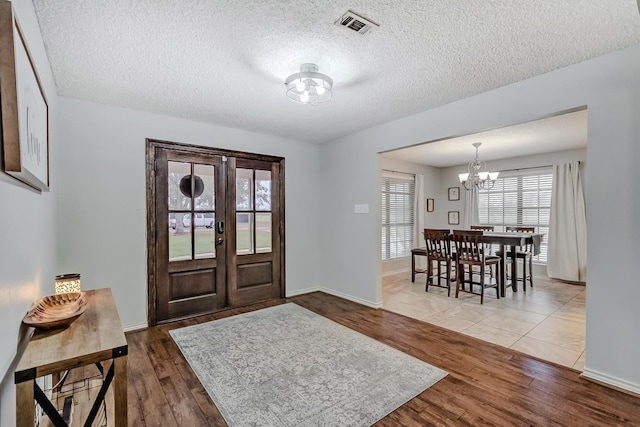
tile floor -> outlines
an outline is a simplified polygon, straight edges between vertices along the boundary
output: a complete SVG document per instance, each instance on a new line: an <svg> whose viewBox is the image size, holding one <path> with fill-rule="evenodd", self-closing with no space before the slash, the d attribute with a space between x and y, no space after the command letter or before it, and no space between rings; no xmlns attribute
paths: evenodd
<svg viewBox="0 0 640 427"><path fill-rule="evenodd" d="M460 293L459 298L455 299L455 283L449 298L445 288L431 287L425 292L426 275L417 273L415 284L410 281L410 272L383 277L383 308L395 312L525 353L582 371L585 364L585 301L586 291L584 286L567 284L547 277L534 277L534 288L528 287L527 292L523 294L520 283L516 294L508 286L506 297L497 300L494 289L485 290L484 305L480 304L480 296Z"/></svg>

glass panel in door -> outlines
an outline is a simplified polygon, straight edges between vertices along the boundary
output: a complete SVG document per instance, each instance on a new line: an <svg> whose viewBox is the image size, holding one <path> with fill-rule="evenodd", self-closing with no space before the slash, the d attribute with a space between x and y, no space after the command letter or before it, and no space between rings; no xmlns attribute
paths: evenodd
<svg viewBox="0 0 640 427"><path fill-rule="evenodd" d="M270 253L272 249L272 184L271 171L255 169L236 168L236 254L241 255L246 255L260 253Z"/></svg>
<svg viewBox="0 0 640 427"><path fill-rule="evenodd" d="M216 195L215 188L215 165L184 162L168 161L168 201L169 223L169 261L181 261L199 259L216 258L214 229L216 204L215 199Z"/></svg>

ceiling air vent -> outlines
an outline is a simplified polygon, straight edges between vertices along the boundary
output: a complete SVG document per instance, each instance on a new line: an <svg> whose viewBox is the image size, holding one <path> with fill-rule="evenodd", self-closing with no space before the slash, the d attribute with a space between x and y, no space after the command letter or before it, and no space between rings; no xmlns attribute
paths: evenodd
<svg viewBox="0 0 640 427"><path fill-rule="evenodd" d="M380 25L363 17L350 10L348 10L344 15L335 22L336 25L342 26L348 28L361 34L365 34L366 33L373 28L378 27Z"/></svg>

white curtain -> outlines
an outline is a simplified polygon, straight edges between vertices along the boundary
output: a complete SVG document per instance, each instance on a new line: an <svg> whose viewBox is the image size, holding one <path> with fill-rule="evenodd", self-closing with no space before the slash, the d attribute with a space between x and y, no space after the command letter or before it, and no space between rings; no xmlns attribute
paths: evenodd
<svg viewBox="0 0 640 427"><path fill-rule="evenodd" d="M472 185L470 190L465 190L463 186L461 188L465 193L465 203L463 219L462 228L468 230L471 225L477 225L479 221L478 200L478 190L476 186ZM452 225L451 228L459 228L459 226Z"/></svg>
<svg viewBox="0 0 640 427"><path fill-rule="evenodd" d="M577 282L586 282L586 221L585 204L579 168L579 162L568 163L554 166L553 186L551 204L550 226L548 240L547 272L550 277Z"/></svg>
<svg viewBox="0 0 640 427"><path fill-rule="evenodd" d="M426 208L425 204L424 185L424 174L415 174L415 191L414 210L415 214L414 219L415 226L414 239L414 247L425 247L424 233L423 235L425 220L425 212ZM422 269L426 268L426 258L419 255L416 259L416 267Z"/></svg>

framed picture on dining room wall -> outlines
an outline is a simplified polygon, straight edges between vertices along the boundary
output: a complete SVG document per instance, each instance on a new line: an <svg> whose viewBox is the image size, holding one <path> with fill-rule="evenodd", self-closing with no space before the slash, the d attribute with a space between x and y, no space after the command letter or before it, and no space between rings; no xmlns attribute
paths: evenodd
<svg viewBox="0 0 640 427"><path fill-rule="evenodd" d="M0 2L0 65L0 114L2 122L2 144L5 172L39 191L49 191L48 105L22 33L13 15L11 2Z"/></svg>
<svg viewBox="0 0 640 427"><path fill-rule="evenodd" d="M460 200L460 198L459 187L449 187L448 190L448 200L451 201L455 201Z"/></svg>
<svg viewBox="0 0 640 427"><path fill-rule="evenodd" d="M434 210L434 199L432 198L427 198L426 203L426 212L433 212Z"/></svg>
<svg viewBox="0 0 640 427"><path fill-rule="evenodd" d="M448 214L448 224L453 225L459 225L459 211L449 211Z"/></svg>

